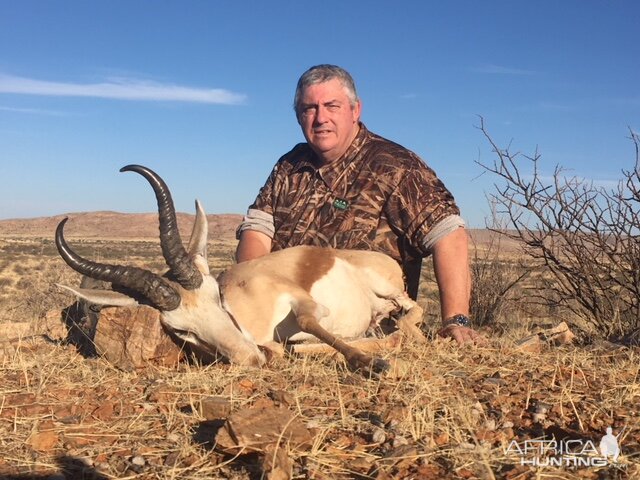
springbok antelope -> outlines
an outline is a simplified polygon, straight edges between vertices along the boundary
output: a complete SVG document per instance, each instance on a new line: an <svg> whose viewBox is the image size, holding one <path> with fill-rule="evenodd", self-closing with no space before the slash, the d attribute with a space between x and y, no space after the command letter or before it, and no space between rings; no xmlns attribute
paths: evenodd
<svg viewBox="0 0 640 480"><path fill-rule="evenodd" d="M234 265L215 278L210 275L207 259L207 219L200 202L196 200L196 219L187 249L183 246L177 226L174 204L168 186L154 171L140 165L128 165L119 170L138 172L152 185L158 204L161 248L169 270L163 277L137 267L101 264L81 257L68 246L63 234L66 218L57 226L55 239L59 253L69 266L85 276L109 282L127 294L109 290L95 290L63 286L81 298L100 305L123 306L137 305L139 300L159 310L162 324L180 339L211 354L220 353L233 363L260 366L266 364L266 357L260 346L281 355L284 343L319 340L343 354L352 368L381 372L389 367L389 363L364 351L384 349L384 338L362 338L369 328L394 312L404 314L396 321L400 331L425 341L417 325L422 319L422 309L405 293L401 269L394 260L383 254L369 251L339 250L308 246L300 246L278 251L250 261Z"/></svg>

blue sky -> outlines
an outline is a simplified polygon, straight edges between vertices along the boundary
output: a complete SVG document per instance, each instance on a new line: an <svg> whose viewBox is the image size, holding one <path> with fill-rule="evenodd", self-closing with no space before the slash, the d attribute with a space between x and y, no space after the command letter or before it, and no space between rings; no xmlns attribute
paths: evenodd
<svg viewBox="0 0 640 480"><path fill-rule="evenodd" d="M634 153L627 128L640 132L640 1L624 1L336 1L64 1L0 0L0 218L23 218L93 210L147 212L155 209L152 192L139 175L117 172L122 165L137 163L149 166L162 175L171 188L178 210L192 212L195 197L202 201L208 213L244 213L279 157L303 139L291 107L296 80L311 64L334 63L347 68L355 78L363 104L363 120L370 130L411 148L433 167L455 196L470 225L482 226L489 210L485 196L495 179L483 175L475 160L492 161L489 145L475 126L481 114L496 142L529 153L540 150L543 174L551 174L556 163L571 169L571 174L601 182L611 182L620 177L620 169L633 167Z"/></svg>

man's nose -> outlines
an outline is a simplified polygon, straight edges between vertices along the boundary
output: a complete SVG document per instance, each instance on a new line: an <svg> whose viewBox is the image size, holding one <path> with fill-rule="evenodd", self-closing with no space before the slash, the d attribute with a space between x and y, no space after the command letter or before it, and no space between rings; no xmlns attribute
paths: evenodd
<svg viewBox="0 0 640 480"><path fill-rule="evenodd" d="M320 124L324 124L327 120L327 111L325 107L321 105L319 105L316 110L315 121L315 123Z"/></svg>

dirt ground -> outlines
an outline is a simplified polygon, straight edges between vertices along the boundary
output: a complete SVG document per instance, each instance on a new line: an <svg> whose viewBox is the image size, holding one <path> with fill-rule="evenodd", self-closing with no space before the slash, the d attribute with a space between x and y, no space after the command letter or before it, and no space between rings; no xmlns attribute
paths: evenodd
<svg viewBox="0 0 640 480"><path fill-rule="evenodd" d="M58 257L51 239L0 237L0 479L99 479L122 478L159 479L229 479L290 478L339 479L539 478L586 479L640 478L640 350L601 342L591 345L544 345L539 353L517 351L514 341L535 331L540 324L557 325L562 318L533 319L514 308L500 325L487 327L488 345L462 348L433 336L437 308L432 285L424 281L421 302L426 310L424 331L432 340L426 345L406 343L383 356L398 363L396 374L371 377L350 371L341 358L325 355L275 359L261 370L218 363L206 365L186 361L171 367L152 365L124 372L102 358L84 358L73 345L64 344L65 330L44 321L45 313L66 307L75 301L55 283L77 284L80 279ZM126 262L160 271L163 264L156 241L72 241L81 254L106 262ZM231 262L233 246L228 242L211 242L209 260L213 272L219 271ZM233 448L233 437L240 437L241 418L266 440L244 449ZM609 426L622 452L616 462L601 455L600 444Z"/></svg>

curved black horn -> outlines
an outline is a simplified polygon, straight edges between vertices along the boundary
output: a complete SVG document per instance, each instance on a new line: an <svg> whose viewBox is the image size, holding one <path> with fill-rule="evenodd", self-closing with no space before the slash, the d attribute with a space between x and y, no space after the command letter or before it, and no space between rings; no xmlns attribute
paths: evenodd
<svg viewBox="0 0 640 480"><path fill-rule="evenodd" d="M180 305L181 299L177 291L167 283L159 276L147 270L135 267L102 264L85 259L73 251L66 242L63 235L64 226L69 218L64 218L57 226L55 237L56 245L59 253L66 263L77 272L92 278L107 281L130 289L146 298L157 308L162 311L170 311L175 309Z"/></svg>
<svg viewBox="0 0 640 480"><path fill-rule="evenodd" d="M138 173L148 180L154 191L157 201L159 216L160 239L163 255L172 275L181 286L188 290L193 290L201 286L203 280L202 275L188 255L183 245L178 228L174 204L169 190L162 178L149 168L139 165L128 165L121 168L119 172L132 171Z"/></svg>

